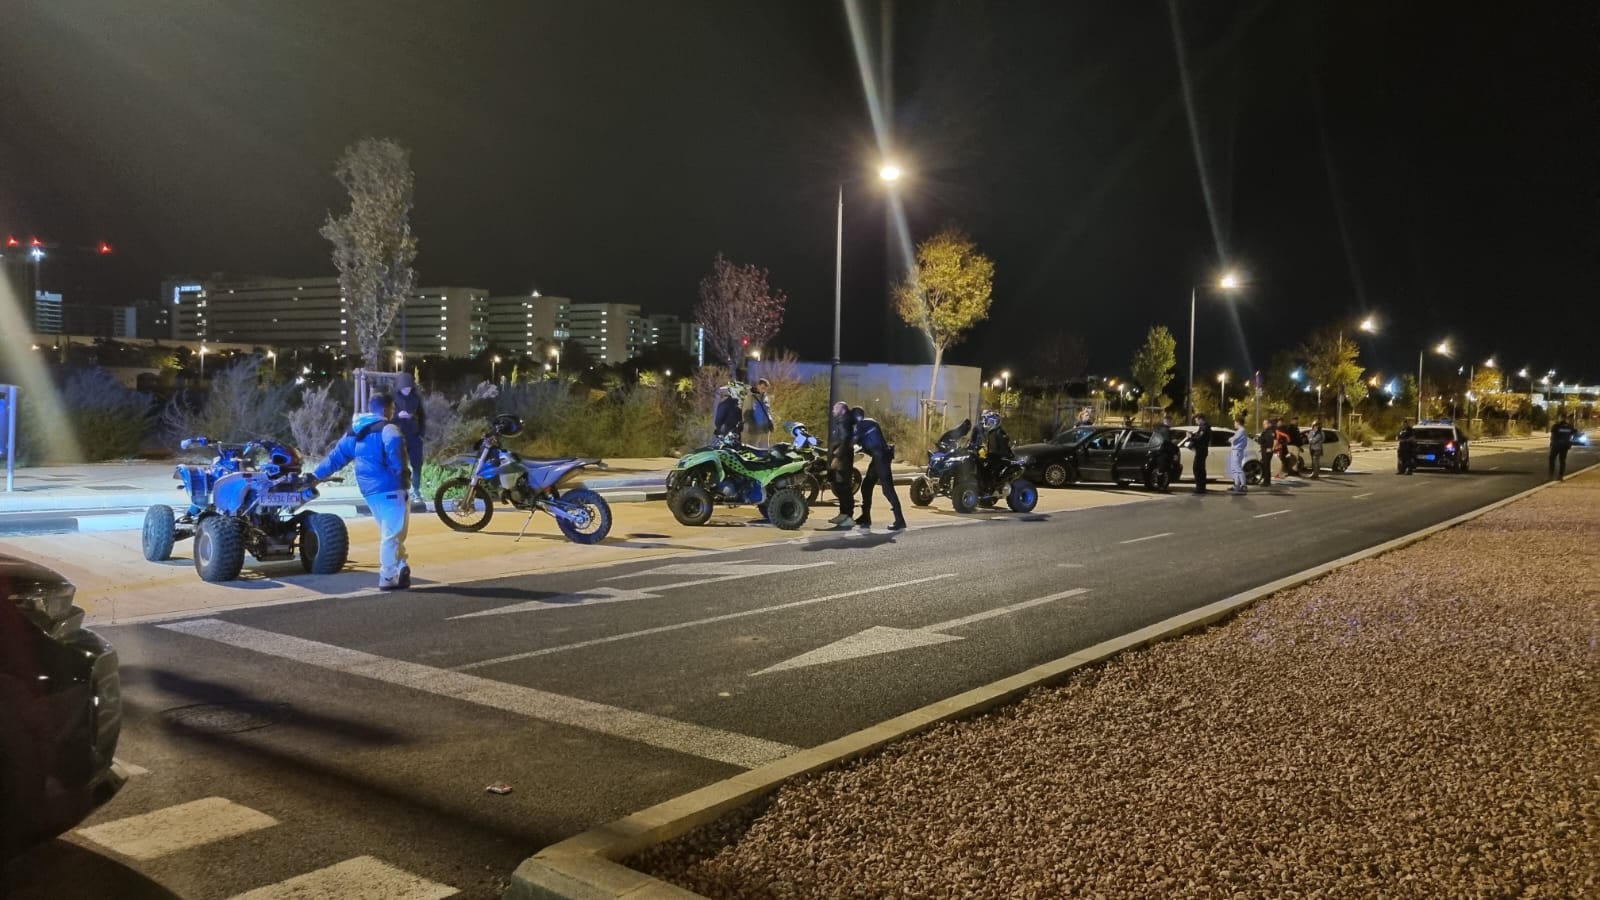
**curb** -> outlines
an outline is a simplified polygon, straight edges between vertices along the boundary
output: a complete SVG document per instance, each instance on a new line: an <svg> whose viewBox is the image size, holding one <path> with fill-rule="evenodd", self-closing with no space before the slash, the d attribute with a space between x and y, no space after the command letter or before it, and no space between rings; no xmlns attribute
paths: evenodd
<svg viewBox="0 0 1600 900"><path fill-rule="evenodd" d="M1085 667L1101 663L1122 652L1142 648L1215 624L1275 593L1310 582L1346 565L1396 550L1530 496L1560 482L1545 483L1386 542L1276 580L907 713L680 796L546 847L518 865L503 896L507 900L548 900L552 898L694 898L702 896L632 869L617 862L651 846L669 841L775 791L791 778L828 769L944 722L964 718L1015 702L1036 688L1056 684ZM1568 475L1573 478L1600 467L1598 462Z"/></svg>

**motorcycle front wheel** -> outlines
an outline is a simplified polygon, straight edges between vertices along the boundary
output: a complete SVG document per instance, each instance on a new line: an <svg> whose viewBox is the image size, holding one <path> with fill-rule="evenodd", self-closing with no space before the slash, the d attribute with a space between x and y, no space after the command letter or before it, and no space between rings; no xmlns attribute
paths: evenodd
<svg viewBox="0 0 1600 900"><path fill-rule="evenodd" d="M913 504L919 507L926 507L934 501L936 494L935 487L926 475L918 475L910 486L910 498Z"/></svg>
<svg viewBox="0 0 1600 900"><path fill-rule="evenodd" d="M442 482L435 494L435 511L443 523L452 530L464 532L474 532L482 530L493 517L494 504L485 487L466 477L456 477Z"/></svg>

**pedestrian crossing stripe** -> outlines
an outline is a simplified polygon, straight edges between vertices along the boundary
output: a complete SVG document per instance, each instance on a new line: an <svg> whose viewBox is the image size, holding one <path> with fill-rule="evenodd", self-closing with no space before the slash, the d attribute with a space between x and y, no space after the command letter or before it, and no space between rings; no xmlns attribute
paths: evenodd
<svg viewBox="0 0 1600 900"><path fill-rule="evenodd" d="M362 856L239 894L229 900L307 900L311 898L337 898L341 900L442 900L459 893L458 889L428 880L369 856Z"/></svg>
<svg viewBox="0 0 1600 900"><path fill-rule="evenodd" d="M209 797L77 830L77 834L118 854L138 860L145 861L273 826L279 823L270 816L220 797Z"/></svg>

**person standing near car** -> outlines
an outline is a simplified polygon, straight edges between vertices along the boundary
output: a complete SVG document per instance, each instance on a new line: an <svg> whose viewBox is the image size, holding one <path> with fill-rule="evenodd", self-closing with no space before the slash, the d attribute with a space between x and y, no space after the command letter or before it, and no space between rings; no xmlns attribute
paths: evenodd
<svg viewBox="0 0 1600 900"><path fill-rule="evenodd" d="M1262 421L1262 429L1257 440L1261 457L1261 482L1264 487L1270 487L1272 462L1277 441L1276 420L1269 418Z"/></svg>
<svg viewBox="0 0 1600 900"><path fill-rule="evenodd" d="M1245 420L1242 414L1234 417L1234 432L1230 442L1230 449L1227 468L1227 473L1234 483L1229 491L1239 494L1246 493L1246 477L1244 468L1251 441L1251 437L1247 429Z"/></svg>
<svg viewBox="0 0 1600 900"><path fill-rule="evenodd" d="M869 528L871 524L870 511L873 486L879 485L894 514L894 520L889 527L890 531L903 530L906 526L900 501L895 490L891 467L895 447L887 441L878 422L867 416L861 407L853 407L850 412L854 421L853 429L855 442L871 457L861 488L860 514L854 521L860 528Z"/></svg>
<svg viewBox="0 0 1600 900"><path fill-rule="evenodd" d="M412 500L423 501L422 487L423 469L423 440L426 434L426 421L425 406L415 384L414 375L403 371L397 378L397 393L394 399L395 421L404 439L412 478Z"/></svg>
<svg viewBox="0 0 1600 900"><path fill-rule="evenodd" d="M393 400L386 395L374 394L369 402L369 412L356 418L350 429L335 446L328 457L312 471L312 484L324 480L353 462L359 489L379 527L380 547L379 590L390 590L410 587L411 573L404 543L408 530L410 507L406 494L407 474L405 444L400 428L390 421L394 413Z"/></svg>
<svg viewBox="0 0 1600 900"><path fill-rule="evenodd" d="M839 513L829 521L835 526L847 526L854 521L854 488L852 475L854 470L854 419L851 409L842 401L834 403L830 425L829 460L829 476L832 489L838 499Z"/></svg>
<svg viewBox="0 0 1600 900"><path fill-rule="evenodd" d="M1564 480L1564 476L1567 456L1576 435L1576 430L1564 412L1550 429L1549 460L1549 470L1547 480Z"/></svg>
<svg viewBox="0 0 1600 900"><path fill-rule="evenodd" d="M1311 460L1311 479L1319 479L1321 462L1325 443L1325 436L1318 420L1314 420L1305 435L1306 444Z"/></svg>
<svg viewBox="0 0 1600 900"><path fill-rule="evenodd" d="M1397 435L1397 475L1410 475L1415 473L1416 440L1411 419L1405 418Z"/></svg>
<svg viewBox="0 0 1600 900"><path fill-rule="evenodd" d="M1160 473L1170 473L1177 448L1171 434L1171 419L1169 415L1164 415L1152 433L1156 470ZM1164 493L1170 492L1170 478L1164 485L1161 479L1157 479L1157 484L1163 484L1160 490Z"/></svg>
<svg viewBox="0 0 1600 900"><path fill-rule="evenodd" d="M1207 456L1209 451L1211 430L1204 414L1195 415L1195 428L1187 440L1193 452L1193 473L1195 484L1194 494L1205 494L1207 490Z"/></svg>

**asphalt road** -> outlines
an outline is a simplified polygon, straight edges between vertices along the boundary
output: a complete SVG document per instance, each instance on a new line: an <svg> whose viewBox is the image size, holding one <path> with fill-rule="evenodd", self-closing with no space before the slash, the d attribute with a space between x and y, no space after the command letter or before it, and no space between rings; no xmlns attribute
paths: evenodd
<svg viewBox="0 0 1600 900"><path fill-rule="evenodd" d="M524 578L230 612L207 618L101 629L121 654L127 719L119 756L145 770L87 824L106 827L43 847L9 868L16 897L168 897L158 884L183 898L280 897L298 877L386 879L385 897L496 897L514 866L541 846L721 778L1266 582L1424 527L1538 484L1545 470L1541 451L1477 453L1472 474L1360 472L1235 496L1191 496L1187 484L1150 502L1071 512L956 517L906 533L818 533L754 549ZM511 785L509 795L485 792L495 782ZM1372 454L1357 462L1384 466L1389 458Z"/></svg>

